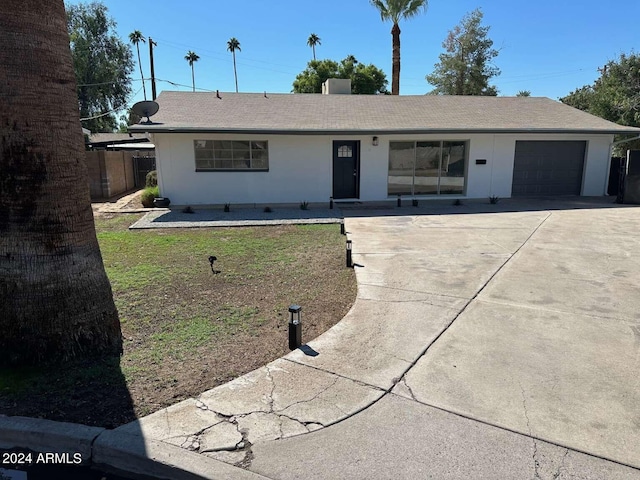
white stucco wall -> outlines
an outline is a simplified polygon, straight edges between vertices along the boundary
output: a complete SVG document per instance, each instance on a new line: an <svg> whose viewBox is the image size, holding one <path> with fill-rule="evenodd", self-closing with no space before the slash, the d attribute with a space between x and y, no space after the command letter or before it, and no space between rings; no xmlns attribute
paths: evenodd
<svg viewBox="0 0 640 480"><path fill-rule="evenodd" d="M584 173L582 195L593 196L603 195L608 174L609 145L614 139L609 135L540 135L536 134L500 135L479 134L475 135L379 135L379 146L372 146L372 136L269 135L153 134L153 140L156 146L156 161L161 194L170 198L174 205L273 203L327 202L332 193L333 140L360 140L360 201L387 200L389 141L462 140L468 141L467 178L465 198L485 198L494 195L504 198L510 197L516 140L582 140L588 142ZM194 139L203 140L265 140L269 142L269 172L195 172ZM486 165L476 165L476 159L487 159ZM459 198L449 194L446 198Z"/></svg>

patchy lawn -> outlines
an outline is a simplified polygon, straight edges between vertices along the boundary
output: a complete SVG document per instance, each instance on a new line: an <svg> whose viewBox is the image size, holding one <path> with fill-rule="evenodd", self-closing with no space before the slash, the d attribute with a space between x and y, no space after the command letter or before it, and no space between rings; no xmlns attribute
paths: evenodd
<svg viewBox="0 0 640 480"><path fill-rule="evenodd" d="M303 307L303 343L311 340L339 321L348 311L356 297L355 272L344 267L344 239L336 225L284 226L274 227L130 231L126 228L142 215L119 215L97 216L96 227L104 261L120 315L124 340L124 354L120 360L44 369L0 370L0 413L41 417L107 427L111 428L198 394L261 366L288 352L288 306L296 302ZM210 255L217 255L213 273L208 260Z"/></svg>

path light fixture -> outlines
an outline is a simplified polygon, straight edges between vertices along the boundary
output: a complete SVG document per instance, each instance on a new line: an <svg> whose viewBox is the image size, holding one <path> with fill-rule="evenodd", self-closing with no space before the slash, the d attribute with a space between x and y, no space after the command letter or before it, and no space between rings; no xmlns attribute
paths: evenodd
<svg viewBox="0 0 640 480"><path fill-rule="evenodd" d="M347 239L346 244L346 267L351 269L353 265L352 260L352 241Z"/></svg>
<svg viewBox="0 0 640 480"><path fill-rule="evenodd" d="M397 207L401 207L402 204L401 195L398 195L397 198Z"/></svg>
<svg viewBox="0 0 640 480"><path fill-rule="evenodd" d="M334 208L334 200L332 196L330 197L329 208L332 209Z"/></svg>
<svg viewBox="0 0 640 480"><path fill-rule="evenodd" d="M294 304L289 307L289 312L290 316L289 321L289 349L294 350L298 348L302 345L301 307L301 306Z"/></svg>
<svg viewBox="0 0 640 480"><path fill-rule="evenodd" d="M372 139L372 145L374 146L378 146L379 144L379 140L378 136L373 136Z"/></svg>
<svg viewBox="0 0 640 480"><path fill-rule="evenodd" d="M340 223L340 231L341 235L346 235L344 220L343 219Z"/></svg>
<svg viewBox="0 0 640 480"><path fill-rule="evenodd" d="M214 263L217 259L217 257L215 256L209 256L209 258L208 258L211 268L212 272L215 273L216 273L214 269Z"/></svg>

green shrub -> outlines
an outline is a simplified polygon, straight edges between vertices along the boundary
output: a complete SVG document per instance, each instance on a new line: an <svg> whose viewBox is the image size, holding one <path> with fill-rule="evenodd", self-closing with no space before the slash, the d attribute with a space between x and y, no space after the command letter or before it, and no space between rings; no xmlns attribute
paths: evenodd
<svg viewBox="0 0 640 480"><path fill-rule="evenodd" d="M300 209L303 210L307 210L309 209L309 205L307 201L304 201L300 203Z"/></svg>
<svg viewBox="0 0 640 480"><path fill-rule="evenodd" d="M151 208L154 206L153 202L155 198L160 196L159 189L156 185L155 187L146 187L143 191L141 197L141 202L145 208Z"/></svg>
<svg viewBox="0 0 640 480"><path fill-rule="evenodd" d="M146 185L144 186L149 187L154 187L158 185L157 178L157 172L158 171L154 170L147 173L145 181Z"/></svg>

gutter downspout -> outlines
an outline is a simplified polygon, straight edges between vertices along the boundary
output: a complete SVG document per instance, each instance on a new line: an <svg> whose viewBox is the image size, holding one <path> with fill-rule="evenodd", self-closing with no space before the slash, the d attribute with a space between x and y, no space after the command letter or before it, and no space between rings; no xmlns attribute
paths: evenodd
<svg viewBox="0 0 640 480"><path fill-rule="evenodd" d="M616 146L628 142L636 140L640 140L640 134L638 136L622 140L616 142L612 142L609 146L609 153L607 159L607 165L605 182L603 191L603 195L607 197L609 174L611 167L611 160L614 146Z"/></svg>

